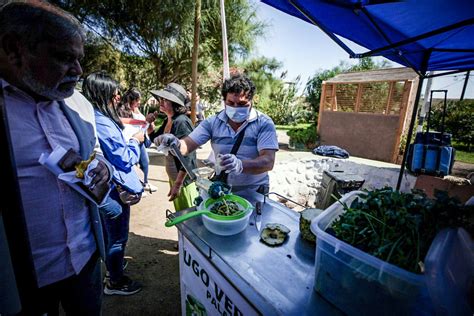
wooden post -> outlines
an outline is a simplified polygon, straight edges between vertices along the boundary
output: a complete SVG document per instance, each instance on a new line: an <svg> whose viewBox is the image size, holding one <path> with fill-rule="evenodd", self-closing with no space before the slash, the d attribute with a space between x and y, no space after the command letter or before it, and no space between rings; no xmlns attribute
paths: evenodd
<svg viewBox="0 0 474 316"><path fill-rule="evenodd" d="M191 101L191 118L193 125L196 123L196 105L197 97L196 99L197 91L198 61L199 43L200 24L201 16L201 0L196 0L195 5L194 33L193 47L192 60L192 83L191 94L192 92Z"/></svg>
<svg viewBox="0 0 474 316"><path fill-rule="evenodd" d="M224 81L229 78L230 78L229 61L228 54L228 46L227 37L226 24L225 5L224 0L220 0L221 25L222 27L222 34L223 56L223 81Z"/></svg>
<svg viewBox="0 0 474 316"><path fill-rule="evenodd" d="M358 85L356 97L356 100L354 112L358 113L360 108L360 104L362 93L362 83L359 83Z"/></svg>
<svg viewBox="0 0 474 316"><path fill-rule="evenodd" d="M325 82L322 83L320 102L318 118L317 127L317 133L319 136L321 118L322 114L324 111L326 94L326 90L327 86Z"/></svg>
<svg viewBox="0 0 474 316"><path fill-rule="evenodd" d="M394 89L395 82L391 81L393 82L390 82L389 92L387 102L385 113L387 115L391 114L390 113L391 107L391 101L393 93L393 89Z"/></svg>
<svg viewBox="0 0 474 316"><path fill-rule="evenodd" d="M392 162L395 163L398 157L399 149L400 144L402 135L403 135L406 124L407 119L406 118L406 114L409 107L409 104L412 100L411 95L413 83L412 81L405 81L401 102L399 116L399 122L398 126L396 139L393 150L392 158Z"/></svg>

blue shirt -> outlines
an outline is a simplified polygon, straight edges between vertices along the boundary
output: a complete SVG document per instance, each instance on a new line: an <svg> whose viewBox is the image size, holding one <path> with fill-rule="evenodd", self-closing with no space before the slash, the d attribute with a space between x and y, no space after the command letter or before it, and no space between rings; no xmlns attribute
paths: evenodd
<svg viewBox="0 0 474 316"><path fill-rule="evenodd" d="M96 245L92 229L88 203L82 196L63 182L38 162L41 153L50 153L58 144L66 149L72 148L79 153L79 142L68 120L60 108L59 103L55 101L37 102L26 93L0 79L0 83L4 88L5 103L21 196L33 261L39 288L79 273L96 250Z"/></svg>
<svg viewBox="0 0 474 316"><path fill-rule="evenodd" d="M248 160L257 158L261 150L279 150L275 126L270 117L252 108L248 120L243 123L236 132L228 123L228 118L224 110L217 114L202 121L189 136L194 142L200 146L210 140L212 148L215 154L229 154L240 132L245 128L245 132L243 140L235 156L242 160ZM243 173L239 175L229 174L228 183L232 185L235 192L242 190L240 189L252 190L256 190L260 184L269 184L269 177L267 172L257 174L245 174Z"/></svg>
<svg viewBox="0 0 474 316"><path fill-rule="evenodd" d="M124 187L129 191L133 193L139 193L143 192L143 186L138 176L133 168L139 161L140 152L139 143L133 138L127 143L119 126L112 120L97 110L94 110L95 114L97 132L101 149L102 149L104 156L115 168L113 175L114 181Z"/></svg>

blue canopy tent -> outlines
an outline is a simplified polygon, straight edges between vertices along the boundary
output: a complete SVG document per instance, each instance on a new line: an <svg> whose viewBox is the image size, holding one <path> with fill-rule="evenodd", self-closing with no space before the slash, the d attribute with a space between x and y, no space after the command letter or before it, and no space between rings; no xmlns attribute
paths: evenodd
<svg viewBox="0 0 474 316"><path fill-rule="evenodd" d="M407 137L411 139L424 77L425 78L455 73L474 69L474 0L312 0L262 0L262 2L291 15L317 26L331 38L353 58L358 58L374 56L381 56L403 65L411 68L419 74L420 81ZM347 39L363 47L368 48L368 52L356 53L340 39ZM407 158L407 142L397 184L397 191L400 187ZM445 71L434 75L426 75L430 71Z"/></svg>

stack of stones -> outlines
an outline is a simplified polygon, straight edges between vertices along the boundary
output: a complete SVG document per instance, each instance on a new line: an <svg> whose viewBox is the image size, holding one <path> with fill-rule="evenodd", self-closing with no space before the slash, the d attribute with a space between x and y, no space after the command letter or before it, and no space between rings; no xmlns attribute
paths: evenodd
<svg viewBox="0 0 474 316"><path fill-rule="evenodd" d="M363 188L371 189L380 188L387 186L395 187L398 177L399 168L391 168L379 167L357 163L348 160L316 156L312 158L285 160L276 163L272 171L269 172L270 178L270 192L276 192L306 207L314 208L318 200L324 192L322 192L322 179L324 170L328 170L332 171L339 170L347 173L360 175L365 181ZM400 191L406 192L410 191L414 186L417 177L406 175ZM281 198L279 202L283 203L288 207L300 212L304 208Z"/></svg>

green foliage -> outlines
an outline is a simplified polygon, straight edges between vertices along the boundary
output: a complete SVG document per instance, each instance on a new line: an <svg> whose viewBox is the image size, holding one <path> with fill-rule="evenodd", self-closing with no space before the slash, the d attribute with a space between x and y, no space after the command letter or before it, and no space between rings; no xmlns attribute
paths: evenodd
<svg viewBox="0 0 474 316"><path fill-rule="evenodd" d="M467 163L474 164L474 152L469 152L456 149L455 160L461 162Z"/></svg>
<svg viewBox="0 0 474 316"><path fill-rule="evenodd" d="M86 58L81 63L85 77L92 72L103 70L107 72L115 79L119 81L123 89L127 89L131 87L136 87L142 92L142 106L150 96L149 91L156 87L156 83L155 76L153 72L153 65L146 57L127 54L116 49L108 42L102 38L94 34L89 32L87 38L84 48ZM146 114L149 109L142 109Z"/></svg>
<svg viewBox="0 0 474 316"><path fill-rule="evenodd" d="M142 106L146 106L146 102L152 95L148 92L153 89L160 88L156 84L155 76L153 72L153 64L145 57L126 54L122 54L121 58L121 62L123 71L123 76L119 77L121 81L126 85L123 86L127 88L136 87L141 91L142 95ZM144 114L148 113L149 109L145 107L143 110Z"/></svg>
<svg viewBox="0 0 474 316"><path fill-rule="evenodd" d="M435 236L441 229L449 227L462 227L472 234L474 226L468 219L473 216L473 206L462 206L457 199L448 197L447 193L439 191L435 193L435 200L428 199L422 191L414 191L410 193L403 193L395 191L391 188L387 187L367 192L352 202L350 206L343 204L345 211L332 225L332 230L337 238L342 240L363 251L402 268L415 273L421 273L422 263Z"/></svg>
<svg viewBox="0 0 474 316"><path fill-rule="evenodd" d="M275 126L277 130L284 130L288 131L297 128L301 128L299 129L308 128L311 124L309 123L298 123L300 124L292 125L278 125L276 124Z"/></svg>
<svg viewBox="0 0 474 316"><path fill-rule="evenodd" d="M132 55L146 57L153 65L156 85L162 86L173 81L186 85L190 82L193 38L194 34L194 3L187 0L163 1L127 0L122 1L108 0L101 1L91 0L57 0L52 2L75 15L88 28L93 30L109 40L119 50ZM239 56L245 56L253 47L256 37L262 34L265 25L257 20L255 6L246 0L226 1L226 16L229 52L229 58L232 63ZM213 71L221 67L222 59L220 9L219 11L219 1L203 1L201 8L201 19L198 72L207 75L208 71Z"/></svg>
<svg viewBox="0 0 474 316"><path fill-rule="evenodd" d="M474 99L467 99L462 101L456 101L452 100L448 101L445 122L445 131L452 134L453 140L464 145L466 150L470 152L470 151L474 150ZM443 115L442 102L433 102L433 103L430 115L430 130L442 131L442 116Z"/></svg>
<svg viewBox="0 0 474 316"><path fill-rule="evenodd" d="M254 103L257 108L271 117L275 124L294 124L304 122L310 122L314 120L309 107L303 98L297 96L299 81L299 76L292 82L285 81L286 71L278 75L277 72L283 65L275 59L259 57L244 62L238 66L252 79L256 87L256 94L254 99Z"/></svg>
<svg viewBox="0 0 474 316"><path fill-rule="evenodd" d="M365 58L359 59L358 64L351 66L345 63L341 63L337 66L331 69L316 72L314 76L307 82L305 89L306 100L310 105L313 112L319 113L319 108L321 95L322 85L323 81L327 80L341 73L346 72L352 72L376 69L384 68L388 67L388 63L384 61L379 63L375 62L372 58L369 57Z"/></svg>
<svg viewBox="0 0 474 316"><path fill-rule="evenodd" d="M112 46L102 38L93 33L89 32L88 31L84 49L85 58L80 62L84 73L84 77L93 72L101 70L105 71L118 80L123 74L123 66L121 62L121 52Z"/></svg>
<svg viewBox="0 0 474 316"><path fill-rule="evenodd" d="M286 85L280 83L273 88L267 95L265 91L261 93L255 103L257 108L271 117L275 124L294 124L304 122L308 122L312 120L311 113L307 108L304 102L304 99L297 97L297 89L294 84Z"/></svg>
<svg viewBox="0 0 474 316"><path fill-rule="evenodd" d="M289 137L290 146L291 145L296 147L296 144L304 144L307 149L313 149L316 145L318 140L317 129L315 124L311 124L310 126L303 128L293 128L286 132Z"/></svg>
<svg viewBox="0 0 474 316"><path fill-rule="evenodd" d="M319 113L319 108L322 89L322 82L331 78L344 71L344 65L340 63L340 65L328 70L324 70L316 73L307 83L305 88L306 98L314 112Z"/></svg>

